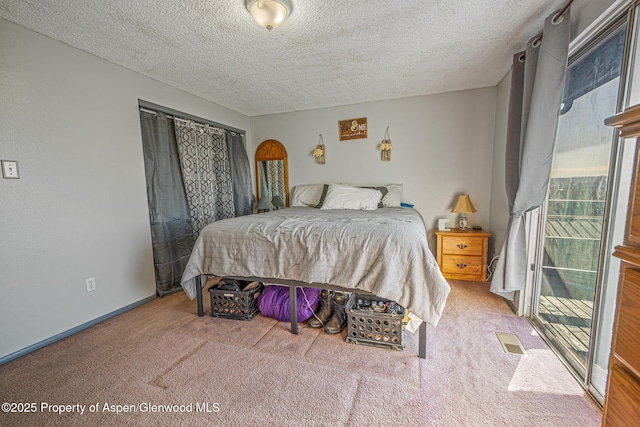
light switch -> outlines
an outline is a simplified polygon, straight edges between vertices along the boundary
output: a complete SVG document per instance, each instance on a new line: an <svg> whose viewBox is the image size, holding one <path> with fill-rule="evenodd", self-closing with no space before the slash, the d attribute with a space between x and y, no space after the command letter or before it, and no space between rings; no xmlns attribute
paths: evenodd
<svg viewBox="0 0 640 427"><path fill-rule="evenodd" d="M19 179L18 165L18 161L8 160L1 160L3 178L8 179Z"/></svg>

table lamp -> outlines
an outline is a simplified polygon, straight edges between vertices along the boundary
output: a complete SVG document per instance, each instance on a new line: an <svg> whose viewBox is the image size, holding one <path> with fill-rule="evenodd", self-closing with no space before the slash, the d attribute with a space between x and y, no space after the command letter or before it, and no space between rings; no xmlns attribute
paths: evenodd
<svg viewBox="0 0 640 427"><path fill-rule="evenodd" d="M261 211L263 212L269 210L274 209L274 205L271 202L267 197L262 197L259 201L256 207L259 213Z"/></svg>
<svg viewBox="0 0 640 427"><path fill-rule="evenodd" d="M459 214L458 223L458 228L463 231L467 230L468 226L468 223L466 215L468 213L473 213L477 211L471 201L469 195L463 194L459 195L455 205L451 212Z"/></svg>
<svg viewBox="0 0 640 427"><path fill-rule="evenodd" d="M277 195L273 197L271 201L272 205L277 209L284 208L285 206L285 205L282 199L279 195Z"/></svg>

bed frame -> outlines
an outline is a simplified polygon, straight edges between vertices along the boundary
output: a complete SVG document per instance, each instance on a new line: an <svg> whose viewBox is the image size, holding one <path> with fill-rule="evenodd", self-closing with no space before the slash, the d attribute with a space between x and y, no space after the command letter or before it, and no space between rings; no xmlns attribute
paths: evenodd
<svg viewBox="0 0 640 427"><path fill-rule="evenodd" d="M312 284L290 280L257 278L258 277L227 277L232 279L250 281L257 281L271 283L289 287L291 324L290 329L292 334L298 334L297 294L296 287L308 287L347 292L353 292L353 289L348 289L332 285L314 283ZM196 288L197 312L200 317L204 316L203 293L203 288L207 278L213 275L201 275L196 278ZM419 358L426 359L426 322L423 321L419 327ZM358 293L367 294L366 290Z"/></svg>

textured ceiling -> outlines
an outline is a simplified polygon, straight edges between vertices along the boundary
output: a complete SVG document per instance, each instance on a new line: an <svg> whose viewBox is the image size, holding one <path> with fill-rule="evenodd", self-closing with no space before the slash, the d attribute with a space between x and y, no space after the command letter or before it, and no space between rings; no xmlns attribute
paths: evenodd
<svg viewBox="0 0 640 427"><path fill-rule="evenodd" d="M292 14L281 27L270 32L257 25L240 0L0 0L0 16L50 37L248 116L303 110L491 86L495 86L509 69L512 53L523 47L528 38L541 31L545 17L563 5L563 0L294 0Z"/></svg>

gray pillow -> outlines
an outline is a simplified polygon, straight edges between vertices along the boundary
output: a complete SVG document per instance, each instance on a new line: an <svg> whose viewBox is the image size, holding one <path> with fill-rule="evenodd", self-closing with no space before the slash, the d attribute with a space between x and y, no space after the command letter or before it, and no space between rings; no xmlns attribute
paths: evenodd
<svg viewBox="0 0 640 427"><path fill-rule="evenodd" d="M388 189L385 187L377 187L363 186L359 188L375 189L381 192L382 194L381 200L388 192ZM326 194L326 187L323 192L323 197L320 199L323 201ZM384 204L380 201L378 205L378 208L383 208Z"/></svg>

